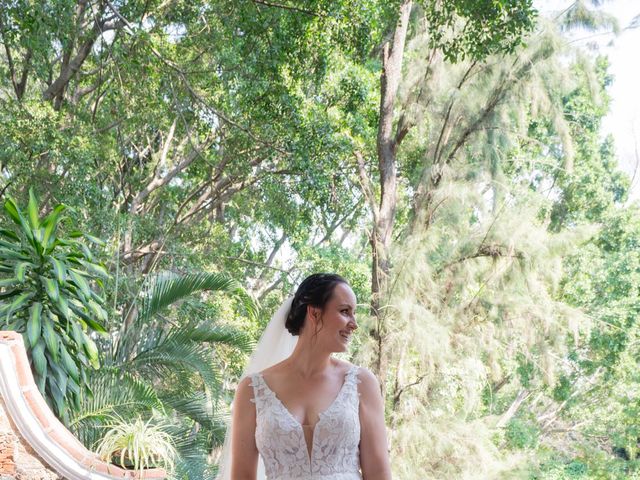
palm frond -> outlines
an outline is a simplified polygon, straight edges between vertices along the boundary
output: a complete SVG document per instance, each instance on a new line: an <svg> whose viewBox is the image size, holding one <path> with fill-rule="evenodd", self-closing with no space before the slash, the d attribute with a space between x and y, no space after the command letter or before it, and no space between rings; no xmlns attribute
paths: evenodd
<svg viewBox="0 0 640 480"><path fill-rule="evenodd" d="M171 394L162 397L163 403L177 412L206 428L210 429L215 426L216 420L210 407L211 403L204 392L196 392L187 397L181 397Z"/></svg>
<svg viewBox="0 0 640 480"><path fill-rule="evenodd" d="M92 392L92 396L85 396L80 413L71 418L71 427L84 444L91 449L103 432L101 427L109 421L114 414L127 418L130 412L132 416L135 412L145 411L149 412L155 409L163 411L164 407L153 387L130 374L125 371L114 368L104 367L89 377L89 386Z"/></svg>
<svg viewBox="0 0 640 480"><path fill-rule="evenodd" d="M238 296L250 316L256 316L256 304L246 291L236 280L219 273L202 273L179 275L164 273L156 277L146 291L138 315L138 322L145 322L170 305L198 291L204 290L225 292Z"/></svg>
<svg viewBox="0 0 640 480"><path fill-rule="evenodd" d="M138 372L141 376L151 379L164 377L168 378L181 372L188 374L188 372L196 372L202 379L207 388L216 396L221 389L221 384L217 374L217 368L213 361L213 353L211 348L203 344L192 342L180 342L171 339L159 344L154 348L140 353L121 367L127 370Z"/></svg>
<svg viewBox="0 0 640 480"><path fill-rule="evenodd" d="M165 339L177 342L186 342L190 341L194 342L203 343L222 344L239 349L244 352L250 352L253 348L255 342L252 337L244 332L229 326L220 326L200 325L195 327L177 328L172 329L167 335Z"/></svg>
<svg viewBox="0 0 640 480"><path fill-rule="evenodd" d="M174 440L174 444L179 455L175 465L175 469L172 476L173 479L188 480L192 479L213 480L216 478L217 469L208 463L208 457L211 450L211 431L207 429L200 429L189 426L172 426L168 430Z"/></svg>

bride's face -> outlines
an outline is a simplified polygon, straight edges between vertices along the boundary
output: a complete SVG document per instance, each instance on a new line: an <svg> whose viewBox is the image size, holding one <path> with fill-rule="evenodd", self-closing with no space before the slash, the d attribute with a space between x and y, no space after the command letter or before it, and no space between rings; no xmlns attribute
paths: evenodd
<svg viewBox="0 0 640 480"><path fill-rule="evenodd" d="M341 352L346 351L351 340L353 331L358 328L355 317L356 301L356 297L353 291L347 284L340 283L334 287L333 293L323 310L312 308L310 313L314 315L314 319L310 334L313 335L316 328L316 320L321 323L317 326L318 332L315 341L331 352Z"/></svg>

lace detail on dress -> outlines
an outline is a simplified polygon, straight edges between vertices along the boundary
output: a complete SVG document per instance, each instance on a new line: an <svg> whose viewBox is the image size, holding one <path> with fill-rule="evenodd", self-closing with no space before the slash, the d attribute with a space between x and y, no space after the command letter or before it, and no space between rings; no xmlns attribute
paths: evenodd
<svg viewBox="0 0 640 480"><path fill-rule="evenodd" d="M256 404L256 445L264 462L267 478L273 480L321 479L326 480L353 480L362 479L359 468L359 448L360 434L359 411L359 395L356 384L361 382L357 376L358 366L352 366L345 375L344 383L332 404L321 414L314 428L310 458L302 426L291 414L267 385L260 373L251 375L254 397L251 401Z"/></svg>

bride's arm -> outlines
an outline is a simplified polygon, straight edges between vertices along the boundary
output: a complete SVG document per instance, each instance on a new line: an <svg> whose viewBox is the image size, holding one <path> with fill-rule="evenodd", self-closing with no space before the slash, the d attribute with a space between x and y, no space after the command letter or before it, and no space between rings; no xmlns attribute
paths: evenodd
<svg viewBox="0 0 640 480"><path fill-rule="evenodd" d="M361 427L360 448L360 463L364 480L391 480L391 474L384 414L384 404L377 379L370 371L360 367L358 377L361 382L357 387L360 394L360 410L359 415Z"/></svg>
<svg viewBox="0 0 640 480"><path fill-rule="evenodd" d="M251 379L247 376L239 384L237 388L233 405L232 427L231 466L231 478L234 480L255 480L257 475L258 455L257 447L255 442L256 414L255 404L249 400L253 397L253 389L250 384Z"/></svg>

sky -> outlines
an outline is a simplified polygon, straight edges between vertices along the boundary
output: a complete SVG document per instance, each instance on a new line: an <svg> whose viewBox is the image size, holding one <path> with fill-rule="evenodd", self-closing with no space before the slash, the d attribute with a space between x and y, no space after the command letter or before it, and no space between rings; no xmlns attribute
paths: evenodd
<svg viewBox="0 0 640 480"><path fill-rule="evenodd" d="M614 77L614 82L610 89L612 100L611 111L604 121L603 130L614 135L620 168L632 175L640 159L640 28L625 29L636 16L640 15L640 0L617 0L603 4L602 9L618 17L622 30L617 36L609 35L603 37L610 40L603 49L607 54L611 62L611 72ZM632 198L640 199L640 170L636 175L632 189Z"/></svg>
<svg viewBox="0 0 640 480"><path fill-rule="evenodd" d="M599 32L577 31L570 35L572 43L586 48L595 49L608 56L610 63L610 72L614 78L613 84L609 87L609 93L612 99L610 110L603 123L603 135L612 134L615 140L619 168L633 177L635 169L639 170L632 183L630 200L640 199L640 134L640 28L628 28L634 18L640 15L640 0L600 0L598 9L614 16L618 19L620 31L617 35L606 31ZM553 11L559 12L570 6L574 1L556 0L539 0L534 2L541 13ZM593 1L584 0L589 7L593 8Z"/></svg>

